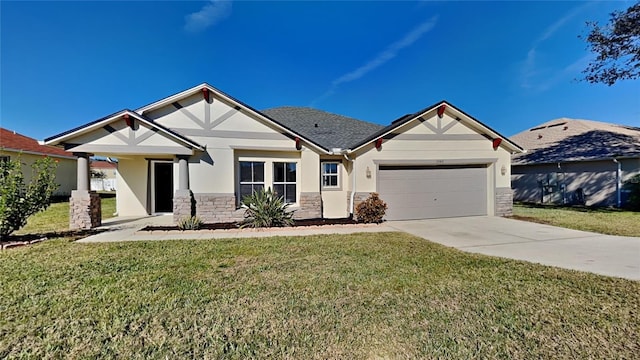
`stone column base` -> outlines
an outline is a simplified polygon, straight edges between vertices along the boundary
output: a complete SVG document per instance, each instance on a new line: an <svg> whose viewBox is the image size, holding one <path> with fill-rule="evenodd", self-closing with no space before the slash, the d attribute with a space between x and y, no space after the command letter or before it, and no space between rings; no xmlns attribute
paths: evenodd
<svg viewBox="0 0 640 360"><path fill-rule="evenodd" d="M301 192L300 195L299 204L300 208L295 211L294 216L295 219L307 219L322 218L322 198L320 192Z"/></svg>
<svg viewBox="0 0 640 360"><path fill-rule="evenodd" d="M176 190L173 199L173 220L176 225L181 219L190 217L194 215L195 209L194 199L190 190Z"/></svg>
<svg viewBox="0 0 640 360"><path fill-rule="evenodd" d="M496 188L495 207L495 214L498 216L513 216L513 193L512 189L508 188Z"/></svg>
<svg viewBox="0 0 640 360"><path fill-rule="evenodd" d="M84 229L90 229L101 225L101 200L99 196L95 191L79 190L73 190L69 202L69 210L70 214L69 219L69 227L71 230Z"/></svg>

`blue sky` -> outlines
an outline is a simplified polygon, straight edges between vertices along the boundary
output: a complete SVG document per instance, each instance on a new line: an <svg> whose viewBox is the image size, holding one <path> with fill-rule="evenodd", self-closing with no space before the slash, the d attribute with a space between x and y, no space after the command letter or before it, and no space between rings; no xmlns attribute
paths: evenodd
<svg viewBox="0 0 640 360"><path fill-rule="evenodd" d="M640 80L620 82L610 87L575 81L591 56L578 35L586 33L585 21L607 22L609 12L628 8L633 1L576 2L428 2L382 2L378 1L336 2L289 1L285 2L212 1L172 2L165 1L61 2L1 1L0 125L40 140L126 108L134 109L204 82L260 110L283 105L308 106L385 125L407 113L411 113L445 99L508 137L535 125L559 117L581 118L640 126Z"/></svg>

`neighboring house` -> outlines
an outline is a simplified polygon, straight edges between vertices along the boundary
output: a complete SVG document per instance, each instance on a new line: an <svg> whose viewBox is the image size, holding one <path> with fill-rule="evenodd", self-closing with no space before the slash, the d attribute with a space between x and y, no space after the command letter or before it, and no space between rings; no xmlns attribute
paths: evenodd
<svg viewBox="0 0 640 360"><path fill-rule="evenodd" d="M625 181L640 172L640 128L586 120L561 118L544 123L515 135L511 139L527 149L527 153L514 155L512 161L512 182L515 201L560 204L585 204L589 206L624 206L627 195L623 185Z"/></svg>
<svg viewBox="0 0 640 360"><path fill-rule="evenodd" d="M117 163L111 160L91 159L90 163L91 177L91 190L98 191L116 191L117 187L116 183L117 183L116 177L117 171Z"/></svg>
<svg viewBox="0 0 640 360"><path fill-rule="evenodd" d="M31 166L36 160L45 156L51 157L57 163L56 178L56 182L59 186L53 196L69 196L76 185L77 174L76 173L76 157L72 154L56 147L44 145L40 145L37 140L0 127L0 161L14 160L19 159L23 164L22 168L25 182L27 185L31 180L32 173Z"/></svg>
<svg viewBox="0 0 640 360"><path fill-rule="evenodd" d="M512 152L523 151L519 146L450 104L443 101L397 120L385 127L309 108L287 107L258 111L205 83L134 110L124 110L46 139L45 144L62 146L69 152L79 154L78 165L84 169L91 154L118 158L117 179L117 211L120 216L136 216L171 212L176 220L194 213L207 222L224 222L242 220L244 212L240 205L241 198L260 188L272 188L290 203L296 218L343 218L353 213L356 204L375 191L389 204L386 220L431 218L476 215L502 215L511 213L510 163ZM87 180L78 178L78 189L70 200L82 204L97 201L88 191ZM96 226L95 214L89 214L84 223L76 219L72 227Z"/></svg>

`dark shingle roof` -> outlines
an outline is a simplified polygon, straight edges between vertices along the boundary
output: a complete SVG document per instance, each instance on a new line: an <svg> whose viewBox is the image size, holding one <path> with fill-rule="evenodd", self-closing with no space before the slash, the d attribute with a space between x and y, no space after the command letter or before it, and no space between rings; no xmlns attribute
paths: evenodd
<svg viewBox="0 0 640 360"><path fill-rule="evenodd" d="M640 128L587 120L580 120L565 118L559 118L529 129L511 137L513 141L523 145L528 151L527 153L514 155L512 161L514 165L553 163L571 161L597 160L618 157L640 157Z"/></svg>
<svg viewBox="0 0 640 360"><path fill-rule="evenodd" d="M303 136L316 142L327 149L338 148L347 149L351 148L372 134L383 128L383 126L368 122L307 107L298 107L284 106L261 111L266 115Z"/></svg>

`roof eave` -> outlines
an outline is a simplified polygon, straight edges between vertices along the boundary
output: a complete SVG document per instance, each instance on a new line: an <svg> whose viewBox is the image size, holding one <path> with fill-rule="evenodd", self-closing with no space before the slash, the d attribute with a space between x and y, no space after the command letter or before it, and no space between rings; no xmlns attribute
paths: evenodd
<svg viewBox="0 0 640 360"><path fill-rule="evenodd" d="M71 130L48 138L43 141L44 146L45 145L57 146L69 139L94 130L102 127L120 117L126 114L135 118L139 121L143 122L149 126L158 130L176 140L184 144L190 149L195 150L203 151L206 149L201 145L160 125L137 113L128 109L125 109L106 117Z"/></svg>
<svg viewBox="0 0 640 360"><path fill-rule="evenodd" d="M279 130L287 132L291 136L299 138L321 152L329 154L329 149L301 135L270 117L235 98L206 83L203 83L183 91L137 109L136 112L141 115L148 111L162 107L192 95L205 88L229 102L237 104L252 114L261 118L266 121L273 123Z"/></svg>
<svg viewBox="0 0 640 360"><path fill-rule="evenodd" d="M352 152L356 152L372 141L378 138L383 137L389 134L394 130L402 126L423 116L427 113L432 112L442 105L446 105L448 109L452 109L459 115L468 119L480 127L480 130L487 133L493 137L498 137L502 139L500 146L508 149L512 153L524 153L526 150L507 138L483 123L444 100L408 116L406 115L398 119L396 123L392 123L378 132L367 138L365 140L354 146Z"/></svg>
<svg viewBox="0 0 640 360"><path fill-rule="evenodd" d="M57 158L67 159L71 159L73 160L77 158L71 155L62 155L43 152L32 151L19 149L10 148L2 147L0 150L6 151L9 152L14 152L22 154L36 155L41 156L45 156Z"/></svg>
<svg viewBox="0 0 640 360"><path fill-rule="evenodd" d="M552 161L536 162L518 163L512 161L512 165L515 166L543 165L550 165L566 163L588 162L601 161L609 161L631 159L640 159L640 154L635 155L627 156L610 156L604 157L590 158L571 160L572 159L566 160L556 160Z"/></svg>

